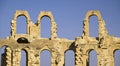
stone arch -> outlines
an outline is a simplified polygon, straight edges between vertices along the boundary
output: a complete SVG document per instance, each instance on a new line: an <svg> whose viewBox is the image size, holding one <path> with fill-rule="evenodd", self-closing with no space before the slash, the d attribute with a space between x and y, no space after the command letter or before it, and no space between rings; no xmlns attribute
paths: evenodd
<svg viewBox="0 0 120 66"><path fill-rule="evenodd" d="M89 20L90 17L93 16L93 15L98 17L98 20L102 20L102 18L100 12L97 10L90 10L92 11L88 11L85 17L85 20Z"/></svg>
<svg viewBox="0 0 120 66"><path fill-rule="evenodd" d="M20 16L25 16L27 20L31 20L29 15L27 11L21 10L16 10L16 11L14 15L14 20L18 20L16 19ZM28 24L28 21L27 22Z"/></svg>
<svg viewBox="0 0 120 66"><path fill-rule="evenodd" d="M7 45L2 45L0 48L1 48L5 47L6 48L4 49L9 48L9 49L11 52L13 48L11 46Z"/></svg>
<svg viewBox="0 0 120 66"><path fill-rule="evenodd" d="M27 57L24 59L26 59L25 63L26 65L24 66L28 66L28 54L27 50L23 48L22 50L21 48L21 60L22 60L23 57ZM26 56L23 56L22 55L22 51L24 51ZM23 61L20 61L20 64L22 64L22 62ZM22 65L20 65L22 66L24 65Z"/></svg>
<svg viewBox="0 0 120 66"><path fill-rule="evenodd" d="M96 58L97 63L95 63L95 66L98 64L98 52L94 49L90 49L88 50L87 51L87 56L88 56L86 60L86 62L87 66L90 66L91 62L91 60L90 57L91 59L90 53L93 51L95 51L97 58ZM92 59L96 59L95 58L92 57ZM93 62L93 61L92 60L92 62ZM92 63L92 65L93 65L93 64Z"/></svg>
<svg viewBox="0 0 120 66"><path fill-rule="evenodd" d="M46 12L48 11L41 11L39 15L38 16L38 24L39 24L41 19L45 16L49 17L51 21L51 24L54 20L52 13L50 11Z"/></svg>
<svg viewBox="0 0 120 66"><path fill-rule="evenodd" d="M89 17L89 37L98 37L98 17L95 15L93 15ZM93 28L93 26L94 26L94 27Z"/></svg>
<svg viewBox="0 0 120 66"><path fill-rule="evenodd" d="M38 15L38 22L37 22L39 29L40 27L40 23L42 18L46 16L50 18L51 28L51 39L56 39L57 37L57 25L55 21L54 20L52 13L48 11L49 12L43 11L39 13L41 14ZM40 33L40 35L41 35L41 34Z"/></svg>
<svg viewBox="0 0 120 66"><path fill-rule="evenodd" d="M70 49L70 50L69 49L64 52L64 57L65 57L65 60L64 61L65 63L64 64L65 66L69 66L69 65L75 66L75 51ZM68 61L68 60L71 60L71 61ZM67 53L69 53L68 55ZM71 54L71 53L73 53ZM67 55L66 54L67 54ZM68 63L69 62L69 63Z"/></svg>
<svg viewBox="0 0 120 66"><path fill-rule="evenodd" d="M97 52L94 50L92 50L89 55L89 66L94 66L92 65L97 66L98 66L98 59Z"/></svg>
<svg viewBox="0 0 120 66"><path fill-rule="evenodd" d="M98 17L98 34L99 36L97 37L102 38L104 36L106 36L108 32L107 31L105 25L105 23L101 16L100 12L97 10L90 10L92 11L88 11L83 22L84 22L83 25L84 25L83 28L83 35L81 36L89 37L89 19L91 16L95 16Z"/></svg>
<svg viewBox="0 0 120 66"><path fill-rule="evenodd" d="M47 66L52 66L52 54L50 50L45 49L40 52L40 66L46 66L45 64L46 64L45 62L47 62ZM45 58L47 58L46 60ZM43 55L44 55L44 58ZM44 53L44 54L43 54ZM46 56L47 55L47 56ZM42 57L41 56L42 56ZM42 58L42 59L41 59ZM43 62L44 61L44 62Z"/></svg>
<svg viewBox="0 0 120 66"><path fill-rule="evenodd" d="M75 54L75 50L71 49L67 49L64 51L64 55L67 51L73 51Z"/></svg>
<svg viewBox="0 0 120 66"><path fill-rule="evenodd" d="M27 20L25 16L23 15L19 16L18 15L16 22L16 34L26 34L27 32ZM22 30L21 31L21 29L22 29Z"/></svg>
<svg viewBox="0 0 120 66"><path fill-rule="evenodd" d="M119 49L115 49L113 52L113 58L114 58L113 62L114 66L119 66L120 64L118 61L120 61L120 47Z"/></svg>
<svg viewBox="0 0 120 66"><path fill-rule="evenodd" d="M25 51L28 55L28 48L22 48L21 50Z"/></svg>
<svg viewBox="0 0 120 66"><path fill-rule="evenodd" d="M90 55L89 54L92 50L96 51L97 54L100 52L96 49L89 49L87 50L86 51L86 55Z"/></svg>
<svg viewBox="0 0 120 66"><path fill-rule="evenodd" d="M7 45L3 45L1 46L0 47L0 48L7 47Z"/></svg>
<svg viewBox="0 0 120 66"><path fill-rule="evenodd" d="M112 54L113 54L114 57L115 52L119 50L120 50L120 48L116 49L114 49Z"/></svg>
<svg viewBox="0 0 120 66"><path fill-rule="evenodd" d="M16 13L15 11L14 17L11 23L11 34L12 36L16 34L16 30L17 26L16 28L17 24L16 26L17 19L18 17L23 16L26 18L26 22L27 26L26 24L27 28L27 32L26 30L27 34L29 34L29 24L31 20L29 15L27 11L21 10L16 10Z"/></svg>
<svg viewBox="0 0 120 66"><path fill-rule="evenodd" d="M53 53L51 51L47 49L43 49L43 51L42 49L40 53L45 50L50 52L51 55Z"/></svg>
<svg viewBox="0 0 120 66"><path fill-rule="evenodd" d="M40 29L39 27L41 37L40 35L39 37L45 38L49 38L47 39L51 38L51 25L50 18L47 16L43 16L45 17L42 17L40 24Z"/></svg>
<svg viewBox="0 0 120 66"><path fill-rule="evenodd" d="M40 53L45 50L48 50L51 54L52 52L52 50L47 46L45 46L40 49Z"/></svg>

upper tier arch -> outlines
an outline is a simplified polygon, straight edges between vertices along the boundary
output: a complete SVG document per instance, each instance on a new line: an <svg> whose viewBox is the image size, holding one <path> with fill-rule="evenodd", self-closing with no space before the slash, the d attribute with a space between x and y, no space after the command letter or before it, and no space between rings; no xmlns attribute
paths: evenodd
<svg viewBox="0 0 120 66"><path fill-rule="evenodd" d="M14 19L12 20L18 20L16 19L20 16L25 16L27 20L30 20L31 20L28 12L23 10L16 10L15 14L14 15ZM28 22L29 21L27 21L27 22Z"/></svg>
<svg viewBox="0 0 120 66"><path fill-rule="evenodd" d="M38 24L39 24L41 19L46 16L50 18L52 24L53 21L54 23L54 19L52 13L49 11L41 11L39 15L38 16Z"/></svg>
<svg viewBox="0 0 120 66"><path fill-rule="evenodd" d="M86 13L85 20L90 20L88 19L92 16L97 16L98 18L98 20L102 20L102 18L100 12L97 10L93 10L89 11Z"/></svg>
<svg viewBox="0 0 120 66"><path fill-rule="evenodd" d="M89 34L89 20L91 16L96 16L98 19L98 35L99 39L104 37L108 35L108 33L106 27L105 21L103 20L99 11L97 10L91 10L87 12L85 18L83 22L83 32L82 36L86 37L86 38L90 37Z"/></svg>
<svg viewBox="0 0 120 66"><path fill-rule="evenodd" d="M39 15L38 14L38 18L37 22L38 20L37 24L40 29L41 20L42 18L47 16L48 17L50 18L51 30L51 35L50 39L56 39L57 37L57 25L55 21L54 20L52 13L49 11L41 11Z"/></svg>

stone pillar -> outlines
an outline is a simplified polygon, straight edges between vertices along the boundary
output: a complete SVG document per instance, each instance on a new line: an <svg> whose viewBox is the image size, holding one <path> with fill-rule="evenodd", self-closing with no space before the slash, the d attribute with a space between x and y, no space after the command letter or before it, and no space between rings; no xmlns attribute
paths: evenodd
<svg viewBox="0 0 120 66"><path fill-rule="evenodd" d="M89 62L89 56L85 54L84 54L82 58L83 58L83 66L88 66Z"/></svg>
<svg viewBox="0 0 120 66"><path fill-rule="evenodd" d="M109 56L110 60L110 66L114 66L114 56L112 55L113 56Z"/></svg>
<svg viewBox="0 0 120 66"><path fill-rule="evenodd" d="M98 62L97 63L98 65L96 66L101 66L102 64L102 57L101 59L102 55L98 54L97 58Z"/></svg>
<svg viewBox="0 0 120 66"><path fill-rule="evenodd" d="M51 21L51 39L56 39L57 37L57 23L56 25L55 21Z"/></svg>
<svg viewBox="0 0 120 66"><path fill-rule="evenodd" d="M85 38L89 37L89 24L88 20L84 20L83 25L83 35L81 35L85 37Z"/></svg>
<svg viewBox="0 0 120 66"><path fill-rule="evenodd" d="M36 25L38 29L38 35L37 36L41 38L41 25L40 20L37 20L37 24Z"/></svg>
<svg viewBox="0 0 120 66"><path fill-rule="evenodd" d="M80 45L76 47L75 58L75 66L87 66L89 61L88 62L89 57L88 59L89 56L88 55L84 53L84 49L80 46L82 45Z"/></svg>
<svg viewBox="0 0 120 66"><path fill-rule="evenodd" d="M108 35L108 32L106 28L106 24L105 24L104 20L101 19L101 21L100 19L98 24L99 24L98 28L99 38L101 38Z"/></svg>
<svg viewBox="0 0 120 66"><path fill-rule="evenodd" d="M64 54L61 54L57 55L57 64L58 62L57 66L65 66L65 63Z"/></svg>
<svg viewBox="0 0 120 66"><path fill-rule="evenodd" d="M52 57L54 56L51 57L53 58L52 61L52 62L55 66L65 66L65 64L64 53L62 53L63 51L59 52L58 53L57 51L56 56ZM55 61L54 62L54 60L55 60ZM54 63L55 63L56 64L54 64Z"/></svg>
<svg viewBox="0 0 120 66"><path fill-rule="evenodd" d="M28 53L28 66L36 66L35 61L37 60L34 55L36 55L34 53L35 51L34 50L30 50Z"/></svg>
<svg viewBox="0 0 120 66"><path fill-rule="evenodd" d="M39 51L34 51L35 53L34 54L35 60L33 61L35 61L34 65L36 66L40 66L40 55Z"/></svg>
<svg viewBox="0 0 120 66"><path fill-rule="evenodd" d="M28 66L40 66L40 55L38 51L33 50L29 50L28 53L28 61L27 59L28 63Z"/></svg>
<svg viewBox="0 0 120 66"><path fill-rule="evenodd" d="M99 55L98 60L98 66L110 66L108 60L107 61L108 58L104 56L106 55Z"/></svg>
<svg viewBox="0 0 120 66"><path fill-rule="evenodd" d="M80 51L80 47L76 47L75 58L75 66L81 66L79 65L83 66L83 55Z"/></svg>
<svg viewBox="0 0 120 66"><path fill-rule="evenodd" d="M65 57L64 53L65 51L62 45L64 43L60 42L59 43L55 43L57 44L53 47L55 47L54 51L52 51L52 53L55 52L55 54L56 56L54 60L55 60L55 62L56 66L65 66L65 62L64 55Z"/></svg>
<svg viewBox="0 0 120 66"><path fill-rule="evenodd" d="M79 65L76 66L89 66L89 56L85 54L82 55L82 57L80 57L80 60L81 62L79 63ZM81 60L82 60L82 61Z"/></svg>
<svg viewBox="0 0 120 66"><path fill-rule="evenodd" d="M114 60L112 56L112 59L109 53L108 49L102 49L102 51L98 56L98 66L115 66L113 64L113 60Z"/></svg>
<svg viewBox="0 0 120 66"><path fill-rule="evenodd" d="M20 66L21 54L21 50L19 49L15 49L15 51L14 49L12 53L13 55L12 59L13 57L13 62L12 60L13 65L11 66Z"/></svg>
<svg viewBox="0 0 120 66"><path fill-rule="evenodd" d="M14 36L16 33L16 20L12 20L11 23L11 36Z"/></svg>
<svg viewBox="0 0 120 66"><path fill-rule="evenodd" d="M85 46L87 43L87 39L80 37L81 38L76 38L75 43L76 48L74 49L76 49L75 52L75 66L87 66L88 58L88 53L87 55L85 50L86 50Z"/></svg>
<svg viewBox="0 0 120 66"><path fill-rule="evenodd" d="M52 52L51 64L51 66L57 66L57 60L56 62L57 58L56 60L57 56L55 52Z"/></svg>
<svg viewBox="0 0 120 66"><path fill-rule="evenodd" d="M6 47L6 64L7 62L6 66L12 66L12 58L11 49L8 47Z"/></svg>
<svg viewBox="0 0 120 66"><path fill-rule="evenodd" d="M26 29L26 34L30 34L30 30L29 32L30 28L29 30L29 24L31 21L32 20L27 20L26 23L26 27L27 31Z"/></svg>

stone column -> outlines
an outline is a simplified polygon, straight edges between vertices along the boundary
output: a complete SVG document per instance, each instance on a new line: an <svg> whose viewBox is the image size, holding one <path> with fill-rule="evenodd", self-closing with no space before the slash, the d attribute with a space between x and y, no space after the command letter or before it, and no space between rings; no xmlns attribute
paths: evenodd
<svg viewBox="0 0 120 66"><path fill-rule="evenodd" d="M61 52L63 51L59 52L56 52L56 55L53 55L52 58L52 64L56 66L64 66L65 64L64 53Z"/></svg>
<svg viewBox="0 0 120 66"><path fill-rule="evenodd" d="M89 63L89 56L85 54L84 54L82 58L83 58L83 66L90 66L88 65Z"/></svg>
<svg viewBox="0 0 120 66"><path fill-rule="evenodd" d="M36 53L34 54L35 60L35 64L34 62L35 66L40 66L40 55L39 51L33 51Z"/></svg>
<svg viewBox="0 0 120 66"><path fill-rule="evenodd" d="M76 47L75 58L75 66L87 66L88 59L88 55L84 53L86 52L83 50L85 50L83 46L82 48L82 44L80 44Z"/></svg>
<svg viewBox="0 0 120 66"><path fill-rule="evenodd" d="M35 64L35 60L37 60L34 55L35 55L34 52L36 51L30 50L28 53L28 66L37 66Z"/></svg>
<svg viewBox="0 0 120 66"><path fill-rule="evenodd" d="M26 34L30 34L29 31L30 33L29 29L30 31L29 26L29 22L30 24L31 20L26 20L26 27L27 31L26 29Z"/></svg>
<svg viewBox="0 0 120 66"><path fill-rule="evenodd" d="M103 55L99 55L98 58L98 66L108 66L107 58Z"/></svg>
<svg viewBox="0 0 120 66"><path fill-rule="evenodd" d="M113 60L115 59L111 58L111 57L108 51L108 49L102 49L102 51L98 56L98 66L114 66L113 64Z"/></svg>
<svg viewBox="0 0 120 66"><path fill-rule="evenodd" d="M101 38L108 35L108 32L106 28L106 24L105 24L104 20L100 19L102 20L99 20L99 24L98 28L99 38Z"/></svg>
<svg viewBox="0 0 120 66"><path fill-rule="evenodd" d="M14 21L14 34L18 33L17 32L17 24L15 19Z"/></svg>
<svg viewBox="0 0 120 66"><path fill-rule="evenodd" d="M110 66L114 66L114 56L110 56Z"/></svg>
<svg viewBox="0 0 120 66"><path fill-rule="evenodd" d="M82 36L86 37L85 38L89 37L89 24L88 20L84 20L83 25L83 32Z"/></svg>
<svg viewBox="0 0 120 66"><path fill-rule="evenodd" d="M13 62L12 60L13 66L20 66L21 54L21 50L19 49L15 49L15 51L14 49L12 53L13 57Z"/></svg>
<svg viewBox="0 0 120 66"><path fill-rule="evenodd" d="M38 35L37 36L41 38L41 25L40 20L37 20L37 24L36 25L38 29Z"/></svg>
<svg viewBox="0 0 120 66"><path fill-rule="evenodd" d="M101 59L102 55L98 54L97 58L98 62L97 61L98 65L96 66L101 66L102 64L102 59L103 61L102 57Z"/></svg>
<svg viewBox="0 0 120 66"><path fill-rule="evenodd" d="M51 66L57 66L57 60L56 62L57 59L56 58L57 56L55 52L52 52L51 64Z"/></svg>
<svg viewBox="0 0 120 66"><path fill-rule="evenodd" d="M80 50L80 47L76 47L75 58L75 66L81 66L79 65L83 66L83 62L84 58L83 60L83 55Z"/></svg>
<svg viewBox="0 0 120 66"><path fill-rule="evenodd" d="M14 36L16 33L16 20L12 20L11 23L11 28L10 26L11 30L11 36Z"/></svg>
<svg viewBox="0 0 120 66"><path fill-rule="evenodd" d="M56 25L55 21L51 21L52 25L51 23L51 39L56 39L57 37L57 23Z"/></svg>
<svg viewBox="0 0 120 66"><path fill-rule="evenodd" d="M59 54L57 57L57 64L58 62L57 66L65 66L64 54Z"/></svg>
<svg viewBox="0 0 120 66"><path fill-rule="evenodd" d="M90 66L88 65L89 63L89 56L88 55L84 55L81 57L79 57L79 62L77 59L78 64L74 65L77 66Z"/></svg>
<svg viewBox="0 0 120 66"><path fill-rule="evenodd" d="M11 52L12 52L10 48L8 47L6 47L6 64L7 62L6 66L12 66L12 56Z"/></svg>

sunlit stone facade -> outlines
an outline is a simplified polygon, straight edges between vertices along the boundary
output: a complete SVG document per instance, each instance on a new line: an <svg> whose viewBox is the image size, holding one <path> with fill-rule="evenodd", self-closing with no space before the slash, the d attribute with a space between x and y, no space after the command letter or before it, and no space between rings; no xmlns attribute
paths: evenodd
<svg viewBox="0 0 120 66"><path fill-rule="evenodd" d="M112 36L109 35L107 30L105 26L106 25L105 22L101 16L100 12L96 10L94 10L88 11L83 22L83 33L80 37L76 37L75 40L64 39L62 38L57 37L57 25L55 21L54 20L52 13L49 11L41 11L39 15L38 16L37 23L33 23L27 11L17 10L14 15L14 17L12 21L11 22L11 36L10 36L5 39L0 39L0 48L4 46L6 46L4 55L2 57L2 66L20 66L21 50L25 50L25 51L27 55L26 66L40 66L40 52L44 50L46 50L50 51L51 55L51 66L63 66L65 65L65 61L64 59L65 53L67 50L71 50L74 51L75 55L75 66L88 66L89 61L89 53L91 50L95 50L97 53L98 60L97 65L100 66L114 66L114 52L119 49L120 49L120 38ZM45 17L46 16L50 18L51 28L51 37L49 38L43 38L39 36L41 36L40 33L41 19ZM89 18L92 16L97 16L98 18L98 37L90 37L89 34ZM25 16L27 21L27 33L25 34L17 34L16 31L16 26L17 18L20 16Z"/></svg>

